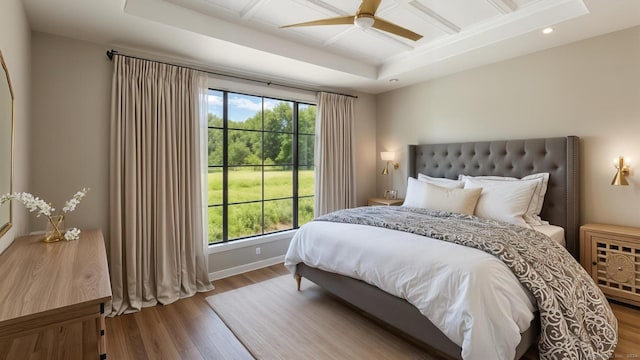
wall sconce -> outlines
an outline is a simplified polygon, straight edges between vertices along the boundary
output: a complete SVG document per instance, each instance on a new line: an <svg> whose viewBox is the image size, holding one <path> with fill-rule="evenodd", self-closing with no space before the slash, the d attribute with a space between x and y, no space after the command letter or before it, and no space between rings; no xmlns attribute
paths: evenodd
<svg viewBox="0 0 640 360"><path fill-rule="evenodd" d="M386 176L389 172L388 171L388 169L390 162L396 171L399 167L399 163L393 161L395 158L395 152L381 152L380 155L381 159L386 162L386 164L381 174Z"/></svg>
<svg viewBox="0 0 640 360"><path fill-rule="evenodd" d="M617 171L610 185L621 185L625 186L629 184L626 178L629 174L630 170L628 165L625 165L625 161L624 157L620 156L616 159L614 159L614 165ZM626 161L629 162L629 160Z"/></svg>

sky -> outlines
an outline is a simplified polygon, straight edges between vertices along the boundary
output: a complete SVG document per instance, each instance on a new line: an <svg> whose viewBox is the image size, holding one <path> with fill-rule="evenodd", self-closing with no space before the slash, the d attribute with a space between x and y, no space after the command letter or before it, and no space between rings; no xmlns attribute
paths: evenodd
<svg viewBox="0 0 640 360"><path fill-rule="evenodd" d="M241 121L253 116L262 109L262 98L254 96L230 93L228 94L229 104L228 110L229 112L229 119L235 121ZM217 115L222 119L222 113L223 103L222 92L216 91L209 91L208 102L208 112ZM272 109L281 101L272 99L264 98L264 105L265 109Z"/></svg>

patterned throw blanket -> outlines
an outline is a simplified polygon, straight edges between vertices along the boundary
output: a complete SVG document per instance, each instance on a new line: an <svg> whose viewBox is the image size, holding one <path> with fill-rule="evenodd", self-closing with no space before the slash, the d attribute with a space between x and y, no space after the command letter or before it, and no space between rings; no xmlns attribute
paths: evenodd
<svg viewBox="0 0 640 360"><path fill-rule="evenodd" d="M535 296L540 314L541 328L539 352L542 359L610 359L617 343L617 321L604 295L586 272L563 247L542 233L521 226L465 215L414 208L377 206L342 210L319 217L314 220L368 225L403 231L478 249L496 256L508 266L518 279Z"/></svg>

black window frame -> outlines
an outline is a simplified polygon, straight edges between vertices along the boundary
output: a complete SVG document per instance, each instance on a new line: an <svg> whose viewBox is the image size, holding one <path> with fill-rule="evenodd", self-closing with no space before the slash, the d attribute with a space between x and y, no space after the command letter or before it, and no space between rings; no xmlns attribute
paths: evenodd
<svg viewBox="0 0 640 360"><path fill-rule="evenodd" d="M223 178L222 197L222 204L209 204L207 195L207 225L209 215L208 210L213 207L222 207L222 239L212 239L207 229L207 241L209 246L289 231L299 228L299 200L315 198L315 188L312 195L299 195L299 171L307 169L315 170L315 164L300 164L299 153L299 144L300 136L315 136L315 128L313 133L299 132L299 115L300 106L312 106L317 108L317 104L297 100L218 89L210 88L208 90L222 93L223 100L222 127L212 126L207 122L207 133L211 130L222 130L222 140L223 148L222 165L211 165L207 158L207 173L212 169L222 169ZM263 155L265 150L264 145L265 134L292 134L292 164L265 164L263 156L259 165L253 164L229 164L229 130L234 131L244 131L261 133ZM262 103L262 126L261 130L229 128L228 100L230 94L234 94L260 98ZM229 203L229 168L260 167L262 179L261 186L261 199ZM261 203L261 233L229 239L229 205L250 204L253 203ZM292 132L265 130L264 115L264 105L266 99L290 103L292 104ZM265 199L265 168L272 167L284 167L291 167L292 175L292 196ZM292 228L272 231L265 231L265 202L279 200L292 200Z"/></svg>

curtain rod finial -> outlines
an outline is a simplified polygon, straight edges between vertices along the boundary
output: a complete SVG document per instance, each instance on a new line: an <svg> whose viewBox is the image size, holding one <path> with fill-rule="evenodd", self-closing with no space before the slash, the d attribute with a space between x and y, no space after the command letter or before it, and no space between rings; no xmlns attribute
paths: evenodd
<svg viewBox="0 0 640 360"><path fill-rule="evenodd" d="M116 50L111 49L106 52L107 57L111 60L112 60L114 55L118 53Z"/></svg>

